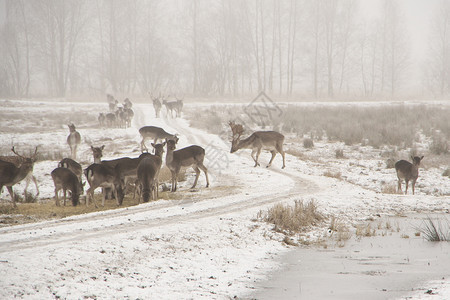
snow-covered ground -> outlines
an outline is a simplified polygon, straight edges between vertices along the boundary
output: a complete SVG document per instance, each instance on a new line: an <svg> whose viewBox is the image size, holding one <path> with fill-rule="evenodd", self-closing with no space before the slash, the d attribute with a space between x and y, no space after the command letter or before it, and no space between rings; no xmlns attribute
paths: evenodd
<svg viewBox="0 0 450 300"><path fill-rule="evenodd" d="M431 168L421 172L415 195L380 194L382 184L396 184L396 179L392 169L385 169L382 158L369 153L373 150L364 148L346 150L347 159L334 159L335 147L343 146L323 143L306 153L307 161L287 154L286 169L281 170L281 158L277 156L271 168L254 168L248 149L230 155L230 145L218 137L190 127L185 119L155 118L151 104L134 104L135 115L131 129L106 129L97 127L95 121L98 113L107 109L104 103L68 103L12 101L0 101L0 107L15 117L19 113L25 116L21 121L4 119L0 122L1 150L5 152L12 144L31 147L40 145L39 150L68 156L69 149L66 143L68 119L63 115L75 112L84 115L84 124L76 124L83 141L78 153L84 168L92 162L91 146L105 145L105 159L127 156L135 157L140 153L138 128L145 125L163 126L167 132L180 134L179 148L194 143L206 148L205 165L209 168L211 187L205 188L205 179L202 172L196 190L189 189L193 180L192 171L176 193L179 200L161 200L136 206L48 221L0 228L0 298L22 297L28 299L66 298L137 299L181 299L251 297L256 287L272 272L279 270L282 255L296 249L280 243L284 236L273 231L270 225L253 221L258 212L280 202L291 204L296 200L317 201L320 211L329 216L334 216L350 227L387 215L400 215L413 212L449 213L450 179L441 176L442 170ZM58 160L44 160L35 164L34 173L39 183L41 202L53 198L53 186L50 173L56 166ZM313 228L301 238L311 241L324 240L333 245L328 228L330 223L326 222L317 228ZM449 279L429 278L440 282L434 292L445 298L449 293ZM50 112L62 116L60 120L51 122L42 117L36 121L36 116ZM341 172L341 179L324 176L324 171ZM268 162L270 155L263 152L260 159L263 165ZM0 196L3 202L9 201L9 194L4 190ZM413 298L422 298L422 292L405 295ZM29 129L19 133L12 129L22 126ZM24 182L13 187L22 192ZM293 148L298 145L289 144L286 148ZM435 189L437 179L439 188Z"/></svg>

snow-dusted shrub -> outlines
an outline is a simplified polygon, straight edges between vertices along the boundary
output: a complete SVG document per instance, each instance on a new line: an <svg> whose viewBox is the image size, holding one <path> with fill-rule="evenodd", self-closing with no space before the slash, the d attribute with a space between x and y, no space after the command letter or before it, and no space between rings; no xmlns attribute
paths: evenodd
<svg viewBox="0 0 450 300"><path fill-rule="evenodd" d="M269 223L274 224L274 230L288 234L292 234L304 231L311 226L319 224L325 217L318 210L317 204L313 201L311 201L305 204L303 201L295 201L294 206L279 204L276 205L266 211L260 211L258 214L258 219L262 220Z"/></svg>
<svg viewBox="0 0 450 300"><path fill-rule="evenodd" d="M304 148L310 149L314 147L314 143L312 139L308 138L304 138L306 139L303 139L303 144Z"/></svg>

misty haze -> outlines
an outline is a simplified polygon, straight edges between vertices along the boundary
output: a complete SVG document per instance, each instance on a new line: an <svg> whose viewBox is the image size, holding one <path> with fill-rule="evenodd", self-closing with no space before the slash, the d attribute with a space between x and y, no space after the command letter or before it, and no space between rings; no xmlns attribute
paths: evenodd
<svg viewBox="0 0 450 300"><path fill-rule="evenodd" d="M450 299L450 0L29 0L0 0L0 299Z"/></svg>

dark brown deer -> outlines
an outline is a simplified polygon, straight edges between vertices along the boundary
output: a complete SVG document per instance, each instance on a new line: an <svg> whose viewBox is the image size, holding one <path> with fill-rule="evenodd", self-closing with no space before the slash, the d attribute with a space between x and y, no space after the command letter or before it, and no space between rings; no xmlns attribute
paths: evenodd
<svg viewBox="0 0 450 300"><path fill-rule="evenodd" d="M162 162L162 158L164 151L164 147L166 143L166 142L160 144L156 144L152 143L152 145L155 149L155 155L148 155L143 158L140 162L137 169L137 173L139 188L141 192L141 196L139 198L142 196L143 202L148 202L150 198L152 200L158 199L159 195L158 188L159 190L159 173L161 168Z"/></svg>
<svg viewBox="0 0 450 300"><path fill-rule="evenodd" d="M6 186L11 197L13 206L16 207L15 197L13 190L13 186L25 178L32 172L34 163L35 163L37 154L37 147L35 148L35 152L31 157L27 157L23 156L16 152L14 147L12 147L12 151L18 156L22 159L22 163L18 167L13 163L4 161L0 161L0 192L4 186Z"/></svg>
<svg viewBox="0 0 450 300"><path fill-rule="evenodd" d="M12 163L19 169L23 162L25 161L23 157L15 155L16 156L0 156L0 161L2 161ZM36 198L40 193L36 178L33 174L33 168L25 178L26 182L23 194L25 198L26 196L29 184L31 180L34 182L36 190Z"/></svg>
<svg viewBox="0 0 450 300"><path fill-rule="evenodd" d="M66 168L70 170L78 177L80 182L82 181L82 174L83 172L82 167L79 163L72 159L68 158L64 158L58 163L58 167L62 168Z"/></svg>
<svg viewBox="0 0 450 300"><path fill-rule="evenodd" d="M259 166L258 158L262 150L268 150L271 152L272 156L267 167L270 167L275 157L277 152L281 154L283 160L283 164L282 168L285 169L285 153L283 149L284 137L283 135L275 131L259 131L255 132L248 137L240 141L241 131L239 128L239 131L236 131L236 136L233 132L232 146L230 152L233 153L240 149L252 149L251 155L255 163L254 167ZM231 129L233 130L233 126L230 124Z"/></svg>
<svg viewBox="0 0 450 300"><path fill-rule="evenodd" d="M94 197L94 192L96 188L101 187L103 188L102 206L104 206L106 196L106 192L105 188L111 188L117 201L117 205L120 206L120 202L119 199L123 198L118 193L116 187L120 186L120 183L115 173L114 168L108 166L103 164L98 164L94 163L85 169L84 173L87 180L90 186L86 193L86 206L90 205L89 204L89 200L92 199L96 208L98 207Z"/></svg>
<svg viewBox="0 0 450 300"><path fill-rule="evenodd" d="M139 132L142 138L141 145L141 152L145 151L149 151L145 144L146 139L153 139L154 143L155 144L156 144L158 140L162 140L169 139L175 140L175 142L178 142L178 138L176 134L170 134L168 133L163 129L159 127L153 126L145 126L141 128L140 127Z"/></svg>
<svg viewBox="0 0 450 300"><path fill-rule="evenodd" d="M176 147L176 142L173 140L166 140L167 145L166 164L170 170L172 175L172 186L171 191L175 192L177 188L177 178L180 171L181 167L187 167L192 166L196 172L196 176L192 187L190 188L195 188L200 174L200 168L205 174L207 183L205 187L209 187L209 182L207 169L204 165L203 162L205 155L205 151L202 147L195 145L189 146L179 150L175 151Z"/></svg>
<svg viewBox="0 0 450 300"><path fill-rule="evenodd" d="M77 131L76 130L75 126L73 123L68 125L70 132L68 137L67 138L67 142L70 148L71 152L71 157L72 159L76 159L77 154L77 150L78 146L81 142L81 136L79 132Z"/></svg>
<svg viewBox="0 0 450 300"><path fill-rule="evenodd" d="M404 180L406 184L405 194L407 194L408 186L409 181L411 181L413 196L415 192L415 187L416 181L418 177L418 171L420 163L424 156L419 157L415 156L415 157L411 156L413 164L405 160L401 160L395 163L395 167L398 179L398 191L402 191L401 184L402 180Z"/></svg>
<svg viewBox="0 0 450 300"><path fill-rule="evenodd" d="M79 180L78 176L69 169L63 167L59 167L50 172L54 183L55 189L55 200L56 206L60 206L58 195L58 193L62 188L63 192L63 201L64 207L66 204L66 193L68 189L71 193L72 206L77 206L79 202L79 197L84 192L83 188L84 184Z"/></svg>

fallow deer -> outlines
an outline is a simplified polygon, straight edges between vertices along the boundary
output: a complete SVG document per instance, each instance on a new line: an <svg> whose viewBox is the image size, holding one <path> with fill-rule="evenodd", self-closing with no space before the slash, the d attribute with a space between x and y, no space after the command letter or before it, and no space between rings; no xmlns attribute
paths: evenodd
<svg viewBox="0 0 450 300"><path fill-rule="evenodd" d="M73 123L68 125L70 132L68 137L67 138L67 142L70 148L71 152L71 157L72 159L76 159L77 150L78 146L81 142L81 136L79 132L77 131L76 130L75 126Z"/></svg>
<svg viewBox="0 0 450 300"><path fill-rule="evenodd" d="M406 186L405 194L407 194L408 186L409 181L411 181L413 196L415 192L415 187L416 181L418 177L418 171L420 163L424 156L419 157L415 156L415 157L411 156L412 164L405 160L401 160L395 163L395 167L398 179L398 191L402 191L401 186L402 179L405 180Z"/></svg>
<svg viewBox="0 0 450 300"><path fill-rule="evenodd" d="M84 184L80 181L78 176L73 172L69 168L59 167L50 172L54 183L55 189L55 200L56 206L60 206L58 195L59 190L63 189L64 207L66 204L66 193L68 189L71 193L71 198L73 206L77 206L79 202L79 198L82 193L83 195L83 188Z"/></svg>
<svg viewBox="0 0 450 300"><path fill-rule="evenodd" d="M22 159L21 165L17 166L13 163L4 161L0 161L0 192L5 185L12 199L13 206L16 207L15 197L13 190L13 186L25 178L32 172L34 163L35 163L37 154L37 147L35 148L35 152L31 157L27 157L23 156L16 152L14 147L12 147L12 151L18 156Z"/></svg>
<svg viewBox="0 0 450 300"><path fill-rule="evenodd" d="M106 118L105 114L103 113L99 113L98 120L100 127L104 127L105 126Z"/></svg>
<svg viewBox="0 0 450 300"><path fill-rule="evenodd" d="M151 95L150 93L151 100L152 98L153 105L155 112L155 117L158 118L160 117L160 113L162 106L161 101L158 99L162 96L158 97L153 97L152 93Z"/></svg>
<svg viewBox="0 0 450 300"><path fill-rule="evenodd" d="M83 172L82 167L79 163L72 159L68 158L64 158L58 163L58 167L62 168L66 168L70 170L78 177L80 182L82 181L82 174Z"/></svg>
<svg viewBox="0 0 450 300"><path fill-rule="evenodd" d="M145 140L148 139L153 139L154 143L155 144L156 144L158 140L162 140L169 139L175 140L175 144L178 140L178 138L176 134L170 134L168 133L163 129L159 127L153 126L145 126L141 128L140 127L139 132L142 137L141 146L141 152L146 151L148 151L148 149L145 145Z"/></svg>
<svg viewBox="0 0 450 300"><path fill-rule="evenodd" d="M30 174L27 174L25 178L26 182L23 194L25 198L27 193L27 192L29 184L31 180L34 182L36 190L36 198L40 193L36 178L33 174L33 169L31 169L29 173ZM0 156L0 161L2 161L12 163L19 169L23 162L24 164L24 158L16 155L17 156Z"/></svg>
<svg viewBox="0 0 450 300"><path fill-rule="evenodd" d="M174 117L173 113L175 110L175 114L176 118L178 116L177 112L177 108L179 105L180 104L176 101L171 101L163 100L163 104L166 108L166 115L169 115L169 112L172 118Z"/></svg>
<svg viewBox="0 0 450 300"><path fill-rule="evenodd" d="M150 198L152 200L158 199L159 180L158 180L161 167L162 163L162 158L164 151L164 147L167 142L160 144L156 144L152 143L152 145L155 149L155 155L149 155L144 157L140 162L138 166L137 171L138 182L140 189L143 202L148 202Z"/></svg>
<svg viewBox="0 0 450 300"><path fill-rule="evenodd" d="M175 151L176 147L176 142L173 140L166 140L167 145L166 164L169 169L170 169L172 176L171 180L172 184L171 191L175 192L177 188L177 178L180 171L181 167L187 167L192 166L196 172L196 176L192 187L190 188L195 188L200 174L200 168L205 174L207 183L205 187L209 187L209 182L207 169L204 165L203 162L205 155L205 151L202 147L195 145L189 146Z"/></svg>
<svg viewBox="0 0 450 300"><path fill-rule="evenodd" d="M86 193L86 206L90 205L89 204L89 200L92 199L96 208L98 207L94 197L94 192L96 188L101 187L103 188L102 206L104 206L106 196L106 192L105 188L111 188L117 201L117 205L120 205L119 199L123 198L118 193L116 187L120 185L120 183L115 173L114 168L107 166L108 165L94 163L85 169L84 173L87 180L90 186Z"/></svg>
<svg viewBox="0 0 450 300"><path fill-rule="evenodd" d="M231 151L229 152L233 153L240 149L252 149L251 155L255 163L254 167L259 166L258 160L261 150L268 150L271 152L272 156L267 167L270 167L275 157L277 152L281 154L283 160L283 164L282 168L285 169L285 153L283 149L284 137L283 135L275 131L259 131L255 132L248 137L242 140L239 139L242 133L239 129L236 135L233 135ZM233 132L233 127L230 123L230 126Z"/></svg>

